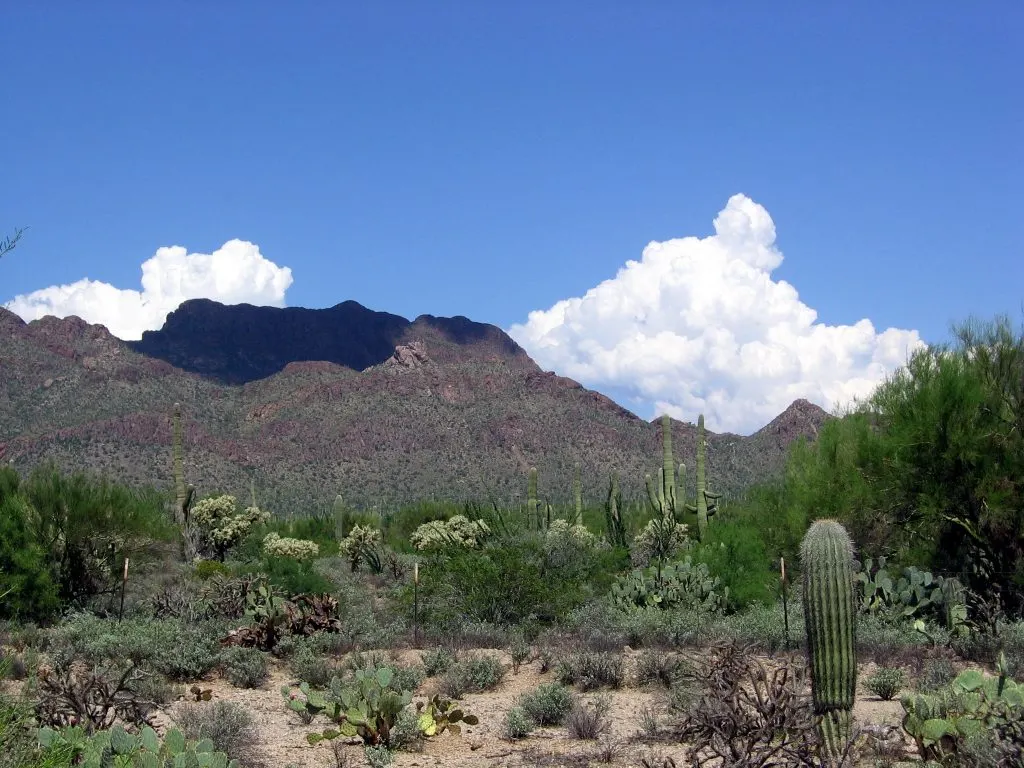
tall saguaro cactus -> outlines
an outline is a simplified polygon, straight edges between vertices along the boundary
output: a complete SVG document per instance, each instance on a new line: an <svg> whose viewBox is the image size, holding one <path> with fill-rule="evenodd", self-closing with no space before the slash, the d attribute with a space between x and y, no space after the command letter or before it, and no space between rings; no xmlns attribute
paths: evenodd
<svg viewBox="0 0 1024 768"><path fill-rule="evenodd" d="M538 492L538 472L536 466L530 468L529 472L527 504L528 516L528 521L527 526L541 528L539 515L538 500L537 496Z"/></svg>
<svg viewBox="0 0 1024 768"><path fill-rule="evenodd" d="M190 562L196 557L196 546L189 517L195 494L195 488L191 485L186 485L184 477L183 442L183 430L181 422L181 410L180 403L175 403L173 408L172 425L172 468L175 490L175 520L182 532L182 553L186 561Z"/></svg>
<svg viewBox="0 0 1024 768"><path fill-rule="evenodd" d="M707 490L706 469L706 435L703 414L700 414L698 420L696 484L696 497L694 505L687 505L687 509L691 512L696 513L698 540L703 541L709 522L709 518L717 512L717 503L721 495Z"/></svg>
<svg viewBox="0 0 1024 768"><path fill-rule="evenodd" d="M181 410L180 403L175 403L173 408L172 425L172 467L175 490L175 518L178 525L183 526L184 522L185 505L187 493L184 477L183 456L183 432L181 422Z"/></svg>
<svg viewBox="0 0 1024 768"><path fill-rule="evenodd" d="M582 493L581 470L580 462L576 462L574 470L574 475L573 488L574 494L575 516L574 525L583 525Z"/></svg>
<svg viewBox="0 0 1024 768"><path fill-rule="evenodd" d="M610 478L608 498L606 504L606 525L609 542L614 546L624 548L628 547L626 528L623 517L624 511L617 473L612 473Z"/></svg>
<svg viewBox="0 0 1024 768"><path fill-rule="evenodd" d="M675 519L677 513L681 508L681 499L676 483L675 468L672 443L671 420L668 414L662 414L662 438L663 448L662 465L659 469L659 479L656 490L652 477L648 474L645 478L648 495L652 506L662 519Z"/></svg>
<svg viewBox="0 0 1024 768"><path fill-rule="evenodd" d="M823 743L823 759L827 765L839 765L850 739L852 710L856 685L856 602L852 542L845 528L835 520L822 519L813 523L805 535L801 547L805 615L809 657L811 669L813 705Z"/></svg>

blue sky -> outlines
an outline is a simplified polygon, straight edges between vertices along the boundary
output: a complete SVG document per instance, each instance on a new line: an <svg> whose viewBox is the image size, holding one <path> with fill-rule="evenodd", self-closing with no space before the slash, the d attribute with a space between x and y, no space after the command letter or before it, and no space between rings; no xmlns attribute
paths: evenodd
<svg viewBox="0 0 1024 768"><path fill-rule="evenodd" d="M206 281L227 301L245 297L246 268L266 278L248 300L323 308L351 298L373 308L411 316L463 314L508 329L544 366L610 394L649 418L660 408L694 421L696 410L709 412L709 424L742 432L761 426L793 394L831 405L859 391L915 344L946 339L950 323L972 314L1021 316L1024 283L1024 6L1018 3L809 5L703 2L5 3L0 14L8 33L0 55L0 234L29 227L19 248L0 261L0 300L26 316L45 311L88 315L104 293L23 298L49 286L73 285L85 277L110 289L139 289L142 264L162 247L183 246L167 263L190 264L187 254L212 254L234 238L254 246L225 251L223 263L237 264L242 285L223 292L224 276ZM750 310L750 302L678 320L698 287L791 283L802 305L817 313L810 327L782 334L752 331L757 316L735 324L725 338L729 313ZM729 209L756 220L766 210L777 232L771 237L738 238L718 232L711 223L735 194L748 197ZM696 236L702 244L677 244L665 273L653 266L630 283L629 301L619 302L627 260L641 261L647 243ZM800 364L809 354L795 336L835 350L857 335L851 353ZM647 342L632 347L620 327L646 316ZM776 249L786 257L777 267L757 262L758 249ZM559 304L613 281L575 311ZM663 290L665 274L691 280L689 289ZM869 318L873 334L842 330ZM112 325L100 306L87 319ZM878 341L888 327L908 332ZM713 261L728 279L706 273Z"/></svg>

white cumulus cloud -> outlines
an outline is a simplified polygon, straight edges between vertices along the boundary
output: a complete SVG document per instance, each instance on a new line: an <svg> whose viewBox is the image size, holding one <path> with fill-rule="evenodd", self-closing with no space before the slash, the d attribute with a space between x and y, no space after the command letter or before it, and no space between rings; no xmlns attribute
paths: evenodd
<svg viewBox="0 0 1024 768"><path fill-rule="evenodd" d="M817 322L817 312L801 302L794 286L771 277L784 258L775 244L775 226L767 210L743 194L736 194L714 220L715 234L703 238L689 237L647 244L639 261L629 260L616 276L587 291L583 297L561 300L549 309L531 312L526 322L512 326L508 333L542 366L592 387L614 389L630 401L648 403L651 417L664 412L691 422L703 411L710 429L748 434L764 425L799 397L831 409L867 395L886 375L905 362L911 350L923 344L917 331L890 328L879 333L867 318L852 325L832 326Z"/></svg>
<svg viewBox="0 0 1024 768"><path fill-rule="evenodd" d="M109 284L85 278L67 285L54 286L17 296L5 307L27 321L50 315L62 318L75 315L92 324L103 324L113 335L125 340L140 340L143 331L161 328L167 315L187 299L206 298L226 304L250 303L258 305L283 306L286 292L294 280L290 268L280 267L263 256L255 244L233 238L211 254L190 253L182 246L160 247L153 256L142 264L142 290L120 289Z"/></svg>

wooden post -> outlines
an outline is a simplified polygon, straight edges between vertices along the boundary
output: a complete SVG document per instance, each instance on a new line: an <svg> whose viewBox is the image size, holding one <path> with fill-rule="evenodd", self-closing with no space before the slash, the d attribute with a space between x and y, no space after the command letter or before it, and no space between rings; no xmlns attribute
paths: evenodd
<svg viewBox="0 0 1024 768"><path fill-rule="evenodd" d="M790 637L788 615L788 608L787 585L785 565L785 559L780 557L781 574L780 576L784 613L785 647L787 651L790 646Z"/></svg>
<svg viewBox="0 0 1024 768"><path fill-rule="evenodd" d="M419 638L418 611L418 587L419 579L418 570L419 570L417 561L414 565L414 647L418 649L420 647Z"/></svg>
<svg viewBox="0 0 1024 768"><path fill-rule="evenodd" d="M121 623L123 614L126 588L128 577L129 559L126 555L124 562L122 586L118 619L118 623Z"/></svg>

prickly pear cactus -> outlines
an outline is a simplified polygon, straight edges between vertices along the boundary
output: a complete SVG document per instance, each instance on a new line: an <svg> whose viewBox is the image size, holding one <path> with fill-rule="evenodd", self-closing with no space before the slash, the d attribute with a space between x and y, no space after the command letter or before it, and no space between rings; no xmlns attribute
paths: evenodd
<svg viewBox="0 0 1024 768"><path fill-rule="evenodd" d="M811 525L804 538L801 547L806 628L811 671L813 704L823 742L823 761L828 765L839 765L850 739L852 710L856 685L856 656L855 649L857 604L854 585L853 544L845 528L835 520L818 520Z"/></svg>

